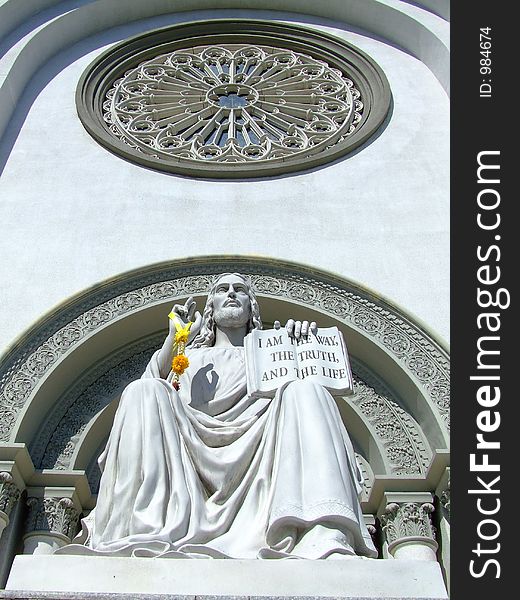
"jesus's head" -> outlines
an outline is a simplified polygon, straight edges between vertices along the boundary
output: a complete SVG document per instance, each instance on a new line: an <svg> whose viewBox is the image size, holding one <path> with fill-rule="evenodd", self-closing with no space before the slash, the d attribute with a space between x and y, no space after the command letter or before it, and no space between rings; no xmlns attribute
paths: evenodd
<svg viewBox="0 0 520 600"><path fill-rule="evenodd" d="M260 317L259 307L249 279L239 273L226 273L217 278L210 289L204 311L201 329L199 333L194 339L191 345L193 347L210 346L214 345L216 328L238 328L245 327L246 335L253 329L261 329L262 325Z"/></svg>

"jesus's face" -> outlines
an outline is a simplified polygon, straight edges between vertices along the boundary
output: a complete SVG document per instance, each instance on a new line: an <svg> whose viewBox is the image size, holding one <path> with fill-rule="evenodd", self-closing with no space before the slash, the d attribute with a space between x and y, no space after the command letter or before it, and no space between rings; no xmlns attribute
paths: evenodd
<svg viewBox="0 0 520 600"><path fill-rule="evenodd" d="M251 316L251 304L248 285L241 277L232 274L223 276L218 280L216 285L213 299L214 319L217 327L230 328L236 328L246 326Z"/></svg>

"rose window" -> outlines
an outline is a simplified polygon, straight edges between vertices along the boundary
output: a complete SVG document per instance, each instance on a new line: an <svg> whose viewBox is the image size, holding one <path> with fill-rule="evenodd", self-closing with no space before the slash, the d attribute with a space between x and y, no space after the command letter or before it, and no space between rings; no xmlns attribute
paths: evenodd
<svg viewBox="0 0 520 600"><path fill-rule="evenodd" d="M288 45L281 34L268 43L270 36L258 35L259 23L255 22L251 35L213 35L214 44L196 44L197 37L191 37L184 43L178 41L150 44L150 35L144 36L151 47L135 51L135 41L122 51L111 51L84 76L78 91L78 111L87 129L102 143L117 153L150 167L184 174L224 177L270 175L312 167L333 160L366 140L381 123L388 109L389 93L384 76L376 65L353 47L334 43L334 52L317 44L323 35L309 30L307 42ZM195 26L189 25L170 28L173 32ZM118 65L116 55L125 57ZM296 28L287 26L283 29L290 32ZM156 35L164 37L163 29Z"/></svg>
<svg viewBox="0 0 520 600"><path fill-rule="evenodd" d="M195 48L190 52L180 51L156 57L139 65L113 84L103 105L105 121L109 124L112 132L128 145L162 159L183 158L216 162L281 161L299 154L306 156L352 133L361 120L363 108L361 93L350 79L324 62L299 53L268 47L244 46Z"/></svg>

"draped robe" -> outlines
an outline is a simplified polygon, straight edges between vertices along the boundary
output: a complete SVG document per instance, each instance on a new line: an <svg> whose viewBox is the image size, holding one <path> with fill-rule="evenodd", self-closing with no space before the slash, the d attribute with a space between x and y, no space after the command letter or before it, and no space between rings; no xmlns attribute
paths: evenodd
<svg viewBox="0 0 520 600"><path fill-rule="evenodd" d="M341 558L355 555L376 556L376 552L364 522L359 502L361 478L351 443L334 400L323 387L302 380L293 382L278 390L274 398L252 398L247 395L243 347L204 347L187 351L191 365L182 376L179 393L171 385L172 373L167 380L161 378L156 352L142 378L129 384L122 395L106 449L100 459L102 474L97 504L90 522L87 541L81 553L192 558Z"/></svg>

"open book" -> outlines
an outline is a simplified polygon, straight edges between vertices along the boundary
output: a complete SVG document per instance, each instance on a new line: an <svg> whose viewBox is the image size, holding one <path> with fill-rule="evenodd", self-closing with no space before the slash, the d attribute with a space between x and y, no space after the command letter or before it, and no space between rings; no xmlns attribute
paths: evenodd
<svg viewBox="0 0 520 600"><path fill-rule="evenodd" d="M248 394L255 396L273 396L278 388L284 384L299 379L305 379L323 385L332 395L345 395L353 393L353 379L343 336L336 326L327 328L319 328L316 333L297 339L290 337L285 329L254 330L245 337L246 370Z"/></svg>

